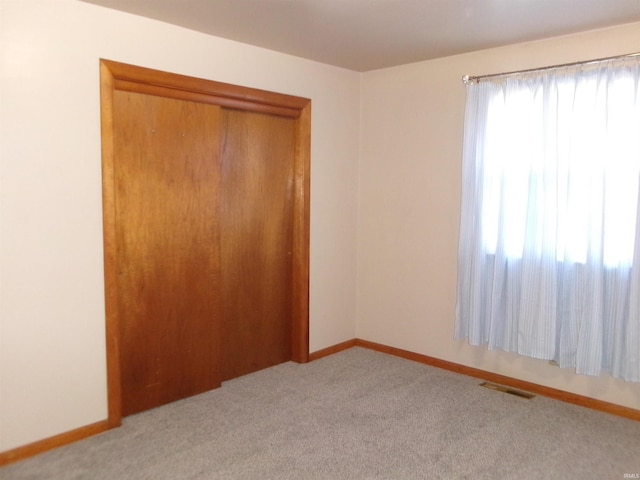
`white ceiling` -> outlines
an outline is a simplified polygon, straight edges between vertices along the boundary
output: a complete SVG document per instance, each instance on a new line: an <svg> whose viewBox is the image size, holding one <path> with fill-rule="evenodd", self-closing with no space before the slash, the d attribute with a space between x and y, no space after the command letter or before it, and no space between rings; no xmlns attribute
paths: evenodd
<svg viewBox="0 0 640 480"><path fill-rule="evenodd" d="M217 36L359 71L363 71L403 64L508 44L567 34L620 24L640 21L640 0L83 0L91 3L159 20Z"/></svg>

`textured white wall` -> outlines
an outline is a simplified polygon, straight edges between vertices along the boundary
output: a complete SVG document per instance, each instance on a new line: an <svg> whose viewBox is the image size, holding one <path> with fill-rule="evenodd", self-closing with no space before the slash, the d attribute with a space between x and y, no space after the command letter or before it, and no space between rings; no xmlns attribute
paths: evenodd
<svg viewBox="0 0 640 480"><path fill-rule="evenodd" d="M634 408L640 409L640 385L614 380L608 376L594 377L577 376L565 369L549 366L546 362L498 352L488 352L485 347L470 347L463 341L453 341L464 100L463 74L481 75L597 58L638 51L640 44L640 23L581 34L488 50L369 72L363 74L358 247L358 304L357 337L364 339Z"/></svg>
<svg viewBox="0 0 640 480"><path fill-rule="evenodd" d="M73 0L0 0L0 452L105 419L106 406L99 103L99 57L197 77L312 98L312 128L310 344L311 352L355 337L357 176L360 74L225 40Z"/></svg>

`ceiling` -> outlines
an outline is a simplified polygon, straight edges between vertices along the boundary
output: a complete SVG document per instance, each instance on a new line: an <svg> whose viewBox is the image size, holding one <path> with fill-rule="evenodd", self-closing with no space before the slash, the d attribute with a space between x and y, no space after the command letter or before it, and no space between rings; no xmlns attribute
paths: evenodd
<svg viewBox="0 0 640 480"><path fill-rule="evenodd" d="M151 18L213 35L358 71L364 71L398 65L477 50L627 23L640 21L640 0L83 0L91 3Z"/></svg>

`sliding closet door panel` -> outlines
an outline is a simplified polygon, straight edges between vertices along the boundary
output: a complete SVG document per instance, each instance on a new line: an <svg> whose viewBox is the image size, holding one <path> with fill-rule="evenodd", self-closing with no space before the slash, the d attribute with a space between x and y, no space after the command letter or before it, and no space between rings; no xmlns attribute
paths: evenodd
<svg viewBox="0 0 640 480"><path fill-rule="evenodd" d="M119 342L123 414L127 415L212 389L220 385L220 340L218 292L220 288L218 205L221 108L217 106L117 90L114 95L114 160L117 251Z"/></svg>
<svg viewBox="0 0 640 480"><path fill-rule="evenodd" d="M291 360L293 211L295 120L259 113L223 109L222 114L220 223L221 221L221 289L223 342L222 351L222 376L224 380Z"/></svg>

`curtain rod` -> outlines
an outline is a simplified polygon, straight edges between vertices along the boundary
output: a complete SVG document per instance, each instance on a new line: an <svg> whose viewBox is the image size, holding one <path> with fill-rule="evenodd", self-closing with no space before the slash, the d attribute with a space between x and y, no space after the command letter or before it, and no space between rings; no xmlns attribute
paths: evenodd
<svg viewBox="0 0 640 480"><path fill-rule="evenodd" d="M491 74L475 76L466 75L461 78L464 83L470 83L479 81L483 79L491 78L501 76L505 76L524 73L549 70L565 67L580 65L587 65L599 63L607 61L630 57L640 56L640 52L631 53L585 61L580 61L549 66L537 68L525 69L523 70L506 72Z"/></svg>

